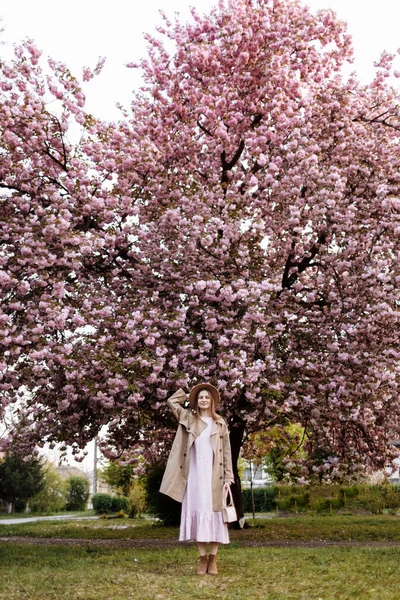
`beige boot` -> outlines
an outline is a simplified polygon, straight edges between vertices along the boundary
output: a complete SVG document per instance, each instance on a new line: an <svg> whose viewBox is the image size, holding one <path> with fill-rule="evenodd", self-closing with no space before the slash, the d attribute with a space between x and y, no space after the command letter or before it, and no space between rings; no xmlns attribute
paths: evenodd
<svg viewBox="0 0 400 600"><path fill-rule="evenodd" d="M205 575L207 571L207 557L205 554L204 556L200 556L200 560L197 571L197 575Z"/></svg>
<svg viewBox="0 0 400 600"><path fill-rule="evenodd" d="M216 560L217 556L216 554L210 554L209 557L207 569L207 573L211 575L217 575L218 573Z"/></svg>

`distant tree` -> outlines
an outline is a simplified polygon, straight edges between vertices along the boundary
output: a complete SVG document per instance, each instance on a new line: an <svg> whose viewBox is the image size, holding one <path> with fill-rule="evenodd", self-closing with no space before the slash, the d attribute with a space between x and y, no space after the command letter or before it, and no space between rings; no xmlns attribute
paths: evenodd
<svg viewBox="0 0 400 600"><path fill-rule="evenodd" d="M280 482L287 478L297 477L293 463L294 460L305 460L307 456L304 448L305 434L304 428L300 425L295 423L284 426L276 425L268 430L253 434L249 436L243 446L243 457L248 460L259 466L263 465L268 473L275 481Z"/></svg>
<svg viewBox="0 0 400 600"><path fill-rule="evenodd" d="M70 476L66 481L67 488L66 497L66 510L85 510L89 496L89 481L85 477L75 476Z"/></svg>
<svg viewBox="0 0 400 600"><path fill-rule="evenodd" d="M33 512L56 512L64 509L66 502L66 484L61 476L53 467L50 463L45 464L44 482L44 486L42 490L29 500L30 507Z"/></svg>
<svg viewBox="0 0 400 600"><path fill-rule="evenodd" d="M35 456L25 458L17 454L8 453L0 464L0 498L5 501L11 503L12 508L12 512L14 512L16 502L23 504L42 490L45 484L45 474L42 460Z"/></svg>
<svg viewBox="0 0 400 600"><path fill-rule="evenodd" d="M304 449L304 428L297 424L293 424L286 427L282 427L276 426L271 429L271 448L264 458L263 463L267 471L274 480L278 482L284 481L287 477L292 478L296 478L296 469L292 461L292 458L304 460L308 457Z"/></svg>
<svg viewBox="0 0 400 600"><path fill-rule="evenodd" d="M128 497L133 486L133 473L134 469L133 465L123 465L116 461L110 461L103 470L100 475L101 479L117 492L127 497Z"/></svg>

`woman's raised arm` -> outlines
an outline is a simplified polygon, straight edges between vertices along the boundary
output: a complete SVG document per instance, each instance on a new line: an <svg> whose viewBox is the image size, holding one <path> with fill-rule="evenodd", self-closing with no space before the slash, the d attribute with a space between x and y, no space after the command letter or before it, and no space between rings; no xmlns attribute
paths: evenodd
<svg viewBox="0 0 400 600"><path fill-rule="evenodd" d="M188 410L181 405L187 400L187 396L183 389L179 388L173 395L168 398L167 402L174 416L178 422L181 420L183 411L187 411Z"/></svg>

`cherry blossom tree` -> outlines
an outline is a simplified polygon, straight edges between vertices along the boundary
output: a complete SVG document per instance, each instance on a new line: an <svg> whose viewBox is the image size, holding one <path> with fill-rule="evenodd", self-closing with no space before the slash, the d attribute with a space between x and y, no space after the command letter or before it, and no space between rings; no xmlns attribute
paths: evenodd
<svg viewBox="0 0 400 600"><path fill-rule="evenodd" d="M78 310L87 293L80 285L83 258L98 243L89 232L95 226L94 208L104 206L105 182L110 175L106 164L100 165L82 149L90 139L89 131L96 121L83 111L85 97L78 82L63 64L50 60L43 70L40 64L40 53L32 41L28 41L15 49L15 58L12 62L1 61L0 102L1 140L0 145L0 187L1 193L0 216L1 240L0 263L1 311L0 315L1 337L1 401L3 407L16 405L13 415L13 429L22 431L35 412L35 403L39 397L46 403L45 394L55 390L55 381L64 388L68 383L61 383L71 341L85 322ZM93 72L85 68L84 79L88 80L101 69L101 60ZM76 138L82 129L83 138L77 143L71 143L67 137ZM52 422L51 408L44 411Z"/></svg>
<svg viewBox="0 0 400 600"><path fill-rule="evenodd" d="M399 95L388 83L395 57L384 53L376 66L376 78L368 85L360 85L355 75L343 78L341 69L352 60L351 41L342 22L328 9L314 14L297 0L232 0L203 17L193 12L191 24L165 20L156 37L148 36L149 56L135 66L143 70L144 85L118 123L101 123L85 113L82 88L64 66L51 63L51 76L39 72L37 50L29 42L11 65L2 64L0 114L2 132L0 176L2 241L0 283L3 295L1 319L3 357L1 391L3 404L18 402L19 421L9 440L27 448L36 442L59 441L81 447L107 425L102 449L111 457L141 448L151 460L167 454L174 428L164 400L175 390L205 380L215 383L222 393L221 412L229 419L234 463L236 463L245 434L297 422L304 428L305 461L293 455L286 465L300 480L354 477L362 470L383 467L392 456L387 441L399 432L399 185ZM66 141L73 121L82 129L82 137L75 145ZM58 117L48 106L49 93L60 103Z"/></svg>

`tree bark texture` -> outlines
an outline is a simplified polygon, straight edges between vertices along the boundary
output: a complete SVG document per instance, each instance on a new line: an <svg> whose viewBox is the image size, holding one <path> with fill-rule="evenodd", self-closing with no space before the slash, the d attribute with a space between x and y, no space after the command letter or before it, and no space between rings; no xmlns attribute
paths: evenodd
<svg viewBox="0 0 400 600"><path fill-rule="evenodd" d="M239 521L244 517L243 503L241 487L241 482L238 470L238 462L245 429L245 423L241 420L233 424L230 429L230 438L232 457L232 463L234 478L234 483L231 488L234 504L236 508L238 520L233 526L237 528L241 528Z"/></svg>

